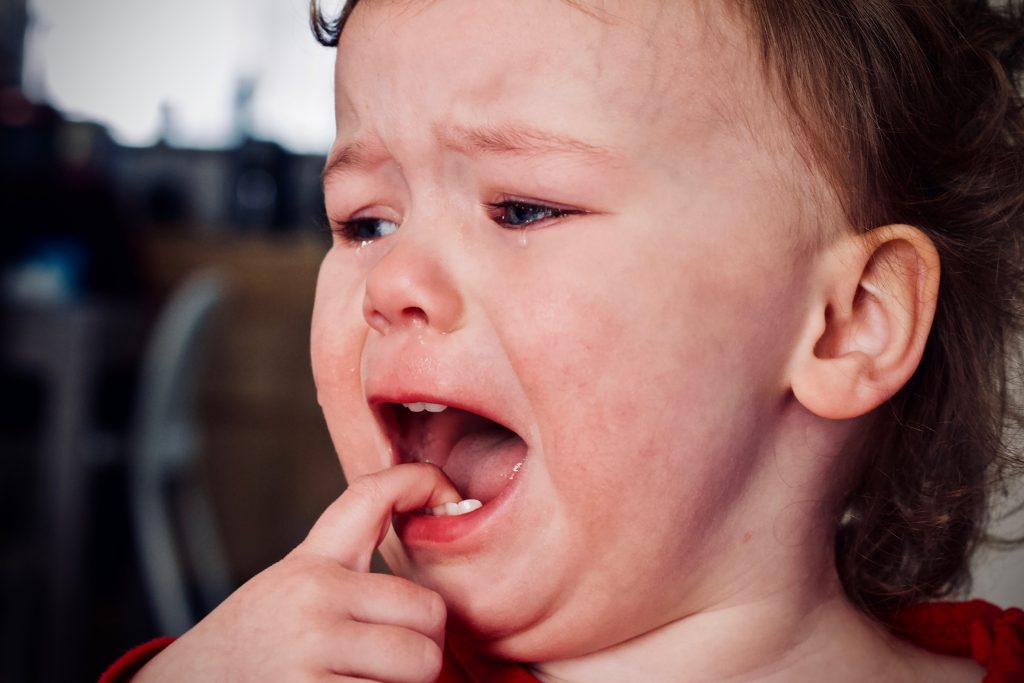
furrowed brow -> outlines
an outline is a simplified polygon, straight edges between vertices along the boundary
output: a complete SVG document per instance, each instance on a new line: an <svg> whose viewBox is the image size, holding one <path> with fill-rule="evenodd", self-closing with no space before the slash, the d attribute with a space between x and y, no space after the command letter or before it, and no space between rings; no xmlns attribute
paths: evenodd
<svg viewBox="0 0 1024 683"><path fill-rule="evenodd" d="M450 149L469 154L494 154L527 155L548 154L581 156L608 161L619 158L614 151L569 136L515 124L508 124L495 127L442 126L437 128L435 134L442 145Z"/></svg>
<svg viewBox="0 0 1024 683"><path fill-rule="evenodd" d="M569 136L515 124L509 124L493 127L475 127L451 125L437 126L434 133L442 147L469 155L491 154L502 155L564 155L582 157L606 163L621 161L623 157L611 149L592 144ZM357 140L337 149L329 155L322 174L322 179L325 183L333 177L373 166L385 160L388 156L383 147L364 140Z"/></svg>

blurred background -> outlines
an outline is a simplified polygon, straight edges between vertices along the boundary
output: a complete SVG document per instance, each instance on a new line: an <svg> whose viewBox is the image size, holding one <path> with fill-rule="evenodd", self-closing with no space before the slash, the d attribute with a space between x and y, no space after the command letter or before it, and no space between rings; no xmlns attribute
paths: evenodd
<svg viewBox="0 0 1024 683"><path fill-rule="evenodd" d="M0 459L0 681L90 681L126 649L155 636L181 633L238 585L293 548L344 484L316 402L308 361L308 331L317 267L330 242L323 218L319 173L332 137L332 51L318 45L308 30L306 0L0 0ZM1002 604L1024 604L1024 554L987 551L974 592ZM1019 517L999 527L1005 533L1021 533Z"/></svg>
<svg viewBox="0 0 1024 683"><path fill-rule="evenodd" d="M292 549L344 484L316 402L309 365L308 332L317 267L331 240L323 222L319 172L333 136L332 50L319 46L308 31L306 0L0 0L0 451L0 681L90 681L123 651L154 636L182 631L236 586Z"/></svg>

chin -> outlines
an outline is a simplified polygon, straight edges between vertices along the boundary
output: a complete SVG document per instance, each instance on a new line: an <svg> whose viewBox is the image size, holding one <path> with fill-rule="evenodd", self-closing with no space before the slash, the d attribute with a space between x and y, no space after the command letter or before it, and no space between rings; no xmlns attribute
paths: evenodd
<svg viewBox="0 0 1024 683"><path fill-rule="evenodd" d="M515 661L537 661L550 654L552 645L559 645L549 624L552 607L546 605L540 595L527 584L490 580L491 573L477 568L449 566L412 569L402 573L404 577L439 593L448 607L447 631L458 640L472 642L474 648L494 656Z"/></svg>
<svg viewBox="0 0 1024 683"><path fill-rule="evenodd" d="M601 648L593 646L592 634L580 625L587 624L589 629L592 621L582 616L574 617L557 611L554 605L545 603L536 593L524 596L522 592L499 592L491 585L484 585L453 587L429 586L440 593L449 607L448 632L458 641L471 643L473 649L494 657L511 661L528 662L543 662L580 656Z"/></svg>

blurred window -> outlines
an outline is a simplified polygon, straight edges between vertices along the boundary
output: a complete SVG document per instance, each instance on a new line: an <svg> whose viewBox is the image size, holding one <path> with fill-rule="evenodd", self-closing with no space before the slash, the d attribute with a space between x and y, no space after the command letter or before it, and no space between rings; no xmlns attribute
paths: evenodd
<svg viewBox="0 0 1024 683"><path fill-rule="evenodd" d="M162 139L173 146L201 148L230 148L246 136L275 141L295 153L324 153L333 139L333 51L317 44L308 27L306 0L89 0L30 0L23 82L28 95L37 101L50 103L70 118L96 121L108 127L115 139L125 145L148 146Z"/></svg>

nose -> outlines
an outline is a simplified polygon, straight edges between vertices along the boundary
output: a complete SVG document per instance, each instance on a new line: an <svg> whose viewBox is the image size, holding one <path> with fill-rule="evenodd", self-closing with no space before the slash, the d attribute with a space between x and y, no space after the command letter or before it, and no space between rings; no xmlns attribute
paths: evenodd
<svg viewBox="0 0 1024 683"><path fill-rule="evenodd" d="M401 232L395 235L389 249L373 266L367 275L363 310L364 316L369 326L382 334L401 328L430 328L443 333L453 332L460 325L463 312L463 301L450 265L434 247L411 238L408 232L403 236Z"/></svg>

